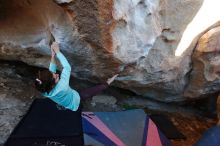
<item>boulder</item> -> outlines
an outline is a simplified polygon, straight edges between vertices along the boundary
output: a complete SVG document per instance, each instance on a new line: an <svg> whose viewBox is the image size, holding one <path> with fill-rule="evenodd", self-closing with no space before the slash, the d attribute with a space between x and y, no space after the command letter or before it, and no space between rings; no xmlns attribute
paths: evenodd
<svg viewBox="0 0 220 146"><path fill-rule="evenodd" d="M116 80L113 85L114 86L130 90L140 95L164 102L186 101L190 97L198 98L209 92L217 91L216 83L218 76L218 70L211 71L211 67L218 65L217 56L213 57L210 67L204 69L205 75L201 78L206 79L197 90L193 91L196 86L194 79L196 75L197 66L191 66L192 61L191 58L196 43L199 38L195 38L190 47L179 57L175 56L175 51L183 33L187 26L198 12L203 3L203 0L189 0L185 1L161 0L85 0L22 0L16 1L14 0L0 1L0 59L22 61L33 66L48 67L50 59L50 51L49 46L54 38L60 45L62 51L69 61L72 67L72 75L77 78L91 81L96 83L105 81L109 77L116 73L120 72L120 76ZM208 65L208 60L201 62ZM198 55L194 55L195 60ZM202 88L202 93L198 89Z"/></svg>

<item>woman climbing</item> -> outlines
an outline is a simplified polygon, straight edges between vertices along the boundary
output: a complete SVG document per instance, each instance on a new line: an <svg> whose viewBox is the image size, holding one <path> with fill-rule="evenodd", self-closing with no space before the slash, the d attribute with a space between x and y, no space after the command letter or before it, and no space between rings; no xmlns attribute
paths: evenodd
<svg viewBox="0 0 220 146"><path fill-rule="evenodd" d="M54 42L51 46L51 61L50 63L49 70L45 70L41 71L38 72L38 76L35 81L35 86L37 90L41 92L44 96L49 98L58 104L63 106L64 107L73 111L77 111L78 108L81 100L84 100L97 94L108 87L114 80L118 75L118 74L114 75L112 78L108 79L106 83L102 84L86 89L85 89L78 93L77 91L73 89L69 86L69 82L71 73L71 67L64 55L60 52L59 46L58 43ZM61 64L63 68L61 74L60 76L56 71L56 67L57 68L55 60L55 56L57 57Z"/></svg>

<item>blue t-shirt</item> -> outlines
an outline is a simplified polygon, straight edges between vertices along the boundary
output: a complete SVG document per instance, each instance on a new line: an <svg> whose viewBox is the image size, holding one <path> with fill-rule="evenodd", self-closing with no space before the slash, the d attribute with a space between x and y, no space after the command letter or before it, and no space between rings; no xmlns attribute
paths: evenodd
<svg viewBox="0 0 220 146"><path fill-rule="evenodd" d="M58 104L64 106L64 107L73 111L75 111L78 109L80 102L80 96L78 92L70 87L69 84L70 77L71 73L71 67L64 55L60 52L56 54L56 55L61 64L63 68L60 78L60 79L53 89L48 93L43 93L43 95L49 98ZM56 64L55 64L51 62L49 68L50 71L54 73L56 73L56 68L57 68Z"/></svg>

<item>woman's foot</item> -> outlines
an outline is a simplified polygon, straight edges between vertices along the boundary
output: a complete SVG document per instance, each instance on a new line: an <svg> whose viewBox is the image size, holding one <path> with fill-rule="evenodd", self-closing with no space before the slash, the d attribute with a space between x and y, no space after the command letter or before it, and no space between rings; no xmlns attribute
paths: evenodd
<svg viewBox="0 0 220 146"><path fill-rule="evenodd" d="M107 84L110 85L115 79L119 74L117 74L107 80Z"/></svg>

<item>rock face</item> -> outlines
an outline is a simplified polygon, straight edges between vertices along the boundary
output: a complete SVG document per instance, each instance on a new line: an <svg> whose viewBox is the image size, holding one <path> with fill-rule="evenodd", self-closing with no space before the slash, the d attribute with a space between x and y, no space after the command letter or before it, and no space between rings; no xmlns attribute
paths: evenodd
<svg viewBox="0 0 220 146"><path fill-rule="evenodd" d="M112 75L117 72L121 72L114 85L115 86L131 90L137 94L141 95L165 102L184 101L191 97L198 98L206 94L218 91L218 55L213 54L214 52L207 48L201 37L193 58L193 65L191 65L191 56L195 46L191 45L186 52L181 57L176 57L174 54L182 33L201 7L203 0L189 0L185 1L161 0L64 0L18 0L0 1L0 59L9 60L19 60L34 66L47 67L50 61L49 56L50 54L49 45L53 38L59 43L64 54L66 55L72 66L72 75L78 78L98 82L103 81ZM218 33L213 33L209 40L218 40ZM200 71L204 71L204 75L197 76ZM219 45L217 41L212 43Z"/></svg>
<svg viewBox="0 0 220 146"><path fill-rule="evenodd" d="M207 32L199 39L198 44L193 54L192 59L193 68L191 74L191 78L189 82L189 86L186 89L184 94L187 96L192 98L200 96L204 96L209 94L219 92L220 82L220 41L219 43L220 37L220 27L216 27L214 28L213 28Z"/></svg>

